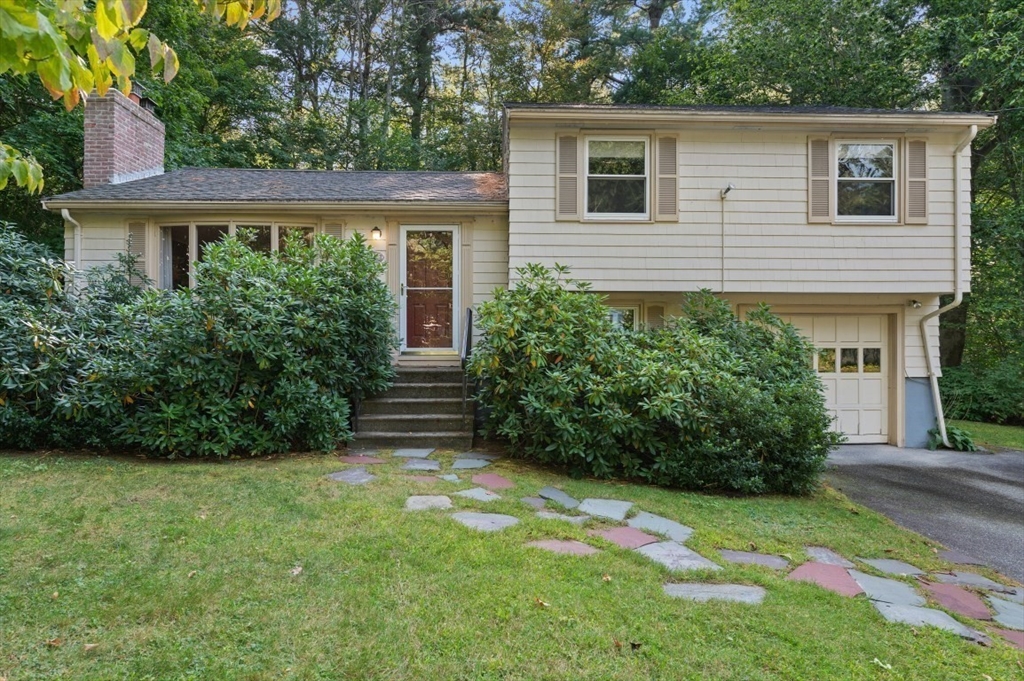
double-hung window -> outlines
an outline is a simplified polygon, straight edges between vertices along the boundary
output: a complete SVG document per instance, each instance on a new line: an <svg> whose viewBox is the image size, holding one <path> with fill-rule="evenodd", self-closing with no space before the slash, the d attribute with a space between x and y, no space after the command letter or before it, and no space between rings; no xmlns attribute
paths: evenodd
<svg viewBox="0 0 1024 681"><path fill-rule="evenodd" d="M586 179L585 184L585 213L587 218L630 219L647 220L650 216L649 197L649 138L588 137L586 141L585 154Z"/></svg>
<svg viewBox="0 0 1024 681"><path fill-rule="evenodd" d="M836 216L838 220L877 221L897 220L896 142L888 141L840 141L836 141Z"/></svg>

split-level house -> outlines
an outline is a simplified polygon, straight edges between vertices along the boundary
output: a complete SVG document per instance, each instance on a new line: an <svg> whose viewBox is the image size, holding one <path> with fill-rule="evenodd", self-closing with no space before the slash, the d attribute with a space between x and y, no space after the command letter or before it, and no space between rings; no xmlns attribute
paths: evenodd
<svg viewBox="0 0 1024 681"><path fill-rule="evenodd" d="M142 102L114 93L90 99L86 109L85 189L47 199L47 208L63 212L66 223L66 258L83 268L112 262L126 247L137 253L147 276L162 288L187 287L204 244L244 227L256 230L260 249L275 250L286 233L362 234L387 264L387 283L399 302L400 366L456 365L467 329L465 311L487 300L495 289L513 284L517 268L528 263L563 264L607 298L615 322L632 328L657 327L678 312L683 293L708 288L730 302L739 315L763 301L810 338L835 427L854 441L923 446L938 416L938 313L941 295L961 296L970 285L970 144L978 130L996 122L992 116L935 112L783 107L671 107L516 104L506 105L504 172L371 172L189 168L163 173L163 126Z"/></svg>

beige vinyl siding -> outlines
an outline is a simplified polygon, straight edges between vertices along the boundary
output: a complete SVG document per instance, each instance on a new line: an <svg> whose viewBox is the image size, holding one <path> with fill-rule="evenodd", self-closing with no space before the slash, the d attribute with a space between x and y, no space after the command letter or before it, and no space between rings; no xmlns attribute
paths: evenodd
<svg viewBox="0 0 1024 681"><path fill-rule="evenodd" d="M807 215L808 132L693 130L669 131L678 134L679 221L640 223L554 220L556 127L513 126L509 138L509 266L512 277L515 268L529 262L569 264L575 276L592 282L599 291L691 290L704 287L720 291L798 293L952 292L953 288L953 172L951 155L957 139L952 134L912 135L928 142L928 225L809 223ZM964 225L968 225L969 157L962 156ZM723 203L718 192L731 182L736 186ZM963 245L969 249L969 229L964 228ZM969 263L964 263L963 282L969 279Z"/></svg>
<svg viewBox="0 0 1024 681"><path fill-rule="evenodd" d="M110 214L81 214L73 213L72 217L79 221L82 226L82 261L75 264L78 269L84 270L99 266L117 263L117 254L126 251L128 232L127 220L131 218L136 219L138 215ZM74 261L74 226L70 223L65 223L65 247L64 260Z"/></svg>

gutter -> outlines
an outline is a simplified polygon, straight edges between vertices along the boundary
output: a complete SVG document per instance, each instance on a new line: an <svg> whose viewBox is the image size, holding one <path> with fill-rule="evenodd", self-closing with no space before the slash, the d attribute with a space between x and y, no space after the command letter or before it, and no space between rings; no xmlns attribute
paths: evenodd
<svg viewBox="0 0 1024 681"><path fill-rule="evenodd" d="M919 323L921 336L926 358L933 402L942 444L949 449L953 448L948 438L936 371L928 338L927 327L928 321L959 306L963 299L962 273L964 262L961 241L962 219L962 196L960 158L962 151L977 137L978 125L971 125L953 152L954 174L954 227L953 231L954 245L954 298L951 303L923 316Z"/></svg>
<svg viewBox="0 0 1024 681"><path fill-rule="evenodd" d="M417 201L391 202L319 202L315 203L289 202L227 201L171 201L123 199L119 200L104 199L96 200L70 198L66 199L54 198L45 202L46 209L63 211L68 209L87 210L115 209L119 210L183 212L220 211L238 213L257 213L271 211L325 213L354 212L395 213L408 212L440 214L453 212L494 213L508 213L508 199L495 201L440 202Z"/></svg>
<svg viewBox="0 0 1024 681"><path fill-rule="evenodd" d="M73 252L75 271L73 275L72 284L73 289L77 292L78 286L78 276L82 255L82 225L70 215L69 209L61 209L61 214L65 222L71 223L74 227Z"/></svg>

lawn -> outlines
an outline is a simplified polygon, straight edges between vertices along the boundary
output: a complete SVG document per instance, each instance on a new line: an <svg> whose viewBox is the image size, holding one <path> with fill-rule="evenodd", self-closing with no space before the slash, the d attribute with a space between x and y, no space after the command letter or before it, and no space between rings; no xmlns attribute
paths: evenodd
<svg viewBox="0 0 1024 681"><path fill-rule="evenodd" d="M443 511L405 512L402 507L408 494L441 494L470 484L415 483L393 461L374 468L380 478L361 488L328 481L323 475L343 467L331 456L306 456L222 463L154 461L87 456L0 454L0 678L23 679L765 679L1020 679L1023 654L998 640L987 649L935 629L886 624L865 598L847 599L809 584L786 581L765 567L728 565L712 579L765 586L769 595L762 605L684 602L663 596L662 583L681 580L639 555L602 543L603 552L589 557L561 556L522 546L540 537L588 539L585 528L538 518L519 499L553 483L576 497L615 497L697 528L688 545L715 560L717 548L756 549L804 561L804 544L826 545L847 556L901 558L928 569L952 568L935 556L936 545L825 489L810 498L730 498L566 477L506 459L489 468L518 482L486 510L517 515L523 522L496 534L477 533L456 523ZM484 504L453 496L456 508L480 509Z"/></svg>
<svg viewBox="0 0 1024 681"><path fill-rule="evenodd" d="M1008 426L977 422L951 420L950 423L970 432L976 445L984 447L991 450L998 451L1005 449L1024 450L1024 427L1018 426Z"/></svg>

